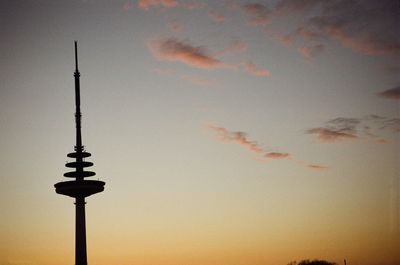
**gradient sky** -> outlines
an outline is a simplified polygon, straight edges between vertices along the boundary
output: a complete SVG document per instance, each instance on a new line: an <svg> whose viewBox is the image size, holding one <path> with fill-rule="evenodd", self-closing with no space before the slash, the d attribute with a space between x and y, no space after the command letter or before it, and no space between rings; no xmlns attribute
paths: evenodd
<svg viewBox="0 0 400 265"><path fill-rule="evenodd" d="M106 182L105 192L87 198L88 264L153 265L277 265L303 259L325 259L342 264L345 257L350 265L400 264L400 256L394 254L395 244L399 242L400 58L399 1L297 0L260 1L102 0L61 1L47 0L1 0L0 5L0 166L1 170L0 201L0 265L65 265L74 263L74 208L73 199L55 194L53 184L64 180L66 156L74 147L74 69L73 40L78 41L83 121L83 141L87 150L93 154L95 177Z"/></svg>

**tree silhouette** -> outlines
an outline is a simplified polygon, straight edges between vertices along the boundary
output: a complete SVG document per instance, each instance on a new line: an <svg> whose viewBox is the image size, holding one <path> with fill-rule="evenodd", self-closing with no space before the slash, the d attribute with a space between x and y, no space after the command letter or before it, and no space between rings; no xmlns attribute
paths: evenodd
<svg viewBox="0 0 400 265"><path fill-rule="evenodd" d="M313 261L307 260L303 260L298 263L295 261L293 261L287 264L288 265L336 265L336 263L323 260L319 260L315 259L317 260L311 260Z"/></svg>

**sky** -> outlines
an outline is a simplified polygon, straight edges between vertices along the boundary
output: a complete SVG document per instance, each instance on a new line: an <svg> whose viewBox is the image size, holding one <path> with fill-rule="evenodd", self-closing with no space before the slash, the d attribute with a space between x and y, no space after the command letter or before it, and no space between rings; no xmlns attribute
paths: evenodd
<svg viewBox="0 0 400 265"><path fill-rule="evenodd" d="M88 255L89 264L156 265L281 265L305 259L323 259L342 264L345 258L350 265L400 265L400 254L395 251L396 244L400 244L399 150L400 144L400 61L399 2L395 0L274 0L268 1L138 0L27 0L21 1L1 0L0 5L0 180L0 265L61 265L74 263L74 199L55 194L54 184L65 180L67 156L75 146L74 103L74 40L78 41L81 88L83 142L94 163L95 178L106 182L105 191L87 198L86 211Z"/></svg>

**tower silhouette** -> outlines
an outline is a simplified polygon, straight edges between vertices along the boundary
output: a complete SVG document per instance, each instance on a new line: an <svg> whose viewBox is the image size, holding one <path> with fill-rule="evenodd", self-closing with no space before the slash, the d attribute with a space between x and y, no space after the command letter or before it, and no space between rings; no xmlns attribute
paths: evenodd
<svg viewBox="0 0 400 265"><path fill-rule="evenodd" d="M86 152L82 144L81 127L80 96L80 73L78 69L78 62L77 43L75 40L75 70L74 74L75 84L75 104L76 110L75 114L76 132L76 144L74 148L74 152L67 154L67 157L76 159L75 161L66 163L66 167L71 168L75 168L75 171L64 173L64 177L70 178L74 178L75 180L59 182L54 185L57 193L75 198L76 217L75 238L75 265L87 265L86 235L85 212L85 198L96 193L102 192L104 189L105 182L96 180L85 180L86 177L90 177L95 175L95 172L89 171L85 171L84 168L93 166L92 162L85 161L85 158L90 157L90 153Z"/></svg>

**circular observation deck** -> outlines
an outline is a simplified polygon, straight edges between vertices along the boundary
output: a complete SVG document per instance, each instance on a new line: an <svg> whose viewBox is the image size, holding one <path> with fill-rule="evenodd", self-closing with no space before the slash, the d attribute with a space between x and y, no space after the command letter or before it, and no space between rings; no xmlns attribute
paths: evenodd
<svg viewBox="0 0 400 265"><path fill-rule="evenodd" d="M54 185L56 189L56 193L76 198L79 197L86 197L103 191L104 189L105 182L96 180L84 180L78 181L74 180L76 181L66 181L57 183Z"/></svg>

